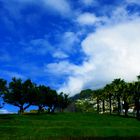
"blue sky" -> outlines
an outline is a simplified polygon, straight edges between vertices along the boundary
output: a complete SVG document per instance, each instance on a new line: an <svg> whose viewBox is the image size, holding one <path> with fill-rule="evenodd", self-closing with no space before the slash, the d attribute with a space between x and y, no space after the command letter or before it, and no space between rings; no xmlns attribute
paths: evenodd
<svg viewBox="0 0 140 140"><path fill-rule="evenodd" d="M121 77L127 81L132 81L136 79L136 75L140 74L140 38L139 40L140 32L140 0L37 0L39 1L31 0L0 0L0 68L0 77L10 81L13 76L24 79L31 78L36 84L44 84L57 90L58 92L63 91L71 95L73 95L79 92L83 89L92 88L92 89L104 86L106 83L111 81L115 78Z"/></svg>

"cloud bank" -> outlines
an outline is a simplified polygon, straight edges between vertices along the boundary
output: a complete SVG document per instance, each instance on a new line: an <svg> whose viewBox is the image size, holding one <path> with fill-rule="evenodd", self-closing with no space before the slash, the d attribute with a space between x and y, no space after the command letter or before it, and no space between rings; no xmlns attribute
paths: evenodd
<svg viewBox="0 0 140 140"><path fill-rule="evenodd" d="M69 93L72 95L81 91L81 89L88 88L97 88L114 79L115 78L122 78L128 81L131 81L136 79L136 74L137 76L140 72L140 54L139 56L140 50L140 42L139 38L140 34L140 18L137 19L132 21L130 21L124 22L116 25L112 25L108 27L103 27L96 30L96 32L87 35L87 37L83 40L81 44L82 48L88 59L84 61L82 65L79 66L73 65L69 63L63 63L63 67L61 67L62 63L61 62L57 65L53 67L58 67L63 69L64 70L68 70L69 74L68 80L59 91L63 91ZM61 70L59 69L59 70L61 74Z"/></svg>

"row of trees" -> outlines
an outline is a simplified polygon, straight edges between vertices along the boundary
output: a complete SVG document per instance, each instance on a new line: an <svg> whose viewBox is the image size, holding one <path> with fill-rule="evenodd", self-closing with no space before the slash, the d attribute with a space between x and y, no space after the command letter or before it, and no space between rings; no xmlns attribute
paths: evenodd
<svg viewBox="0 0 140 140"><path fill-rule="evenodd" d="M122 79L118 78L119 79L114 79L111 83L106 85L105 87L95 90L88 89L86 90L81 91L79 95L73 97L73 98L77 98L75 104L76 104L76 108L80 111L90 111L97 110L97 112L102 113L108 112L111 114L117 113L119 115L123 114L126 116L128 116L128 112L130 108L131 110L133 115L134 115L138 118L140 118L140 76L136 76L138 80L133 82L126 82Z"/></svg>
<svg viewBox="0 0 140 140"><path fill-rule="evenodd" d="M38 106L38 111L39 113L43 111L45 107L48 111L49 112L54 112L56 108L60 110L61 111L63 111L64 107L65 109L69 103L69 99L67 94L61 93L59 94L54 90L49 87L47 87L43 85L39 85L39 86L32 82L30 79L23 81L21 79L13 78L11 82L8 84L7 85L7 81L3 79L0 79L0 95L4 102L15 106L19 108L19 113L22 113L28 108L32 105ZM2 107L5 105L3 104L2 103L0 107Z"/></svg>

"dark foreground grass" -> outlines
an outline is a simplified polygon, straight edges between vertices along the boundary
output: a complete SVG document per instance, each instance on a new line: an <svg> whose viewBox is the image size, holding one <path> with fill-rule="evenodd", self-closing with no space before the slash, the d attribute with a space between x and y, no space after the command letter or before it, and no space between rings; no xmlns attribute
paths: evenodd
<svg viewBox="0 0 140 140"><path fill-rule="evenodd" d="M78 140L85 139L108 139L140 139L140 121L137 120L133 118L124 118L117 116L104 115L100 115L92 113L65 113L59 114L44 114L36 115L38 114L22 115L0 115L0 140L6 139L9 140L16 140L20 139L22 140L27 139L32 140L59 139L76 139L74 140L80 139Z"/></svg>

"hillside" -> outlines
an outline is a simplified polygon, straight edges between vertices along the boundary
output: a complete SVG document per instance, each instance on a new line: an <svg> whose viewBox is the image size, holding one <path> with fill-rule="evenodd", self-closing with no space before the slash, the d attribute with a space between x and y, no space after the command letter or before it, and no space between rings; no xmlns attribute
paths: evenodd
<svg viewBox="0 0 140 140"><path fill-rule="evenodd" d="M140 137L140 122L137 120L133 118L125 118L116 116L112 116L104 114L105 115L100 115L92 113L63 113L61 114L44 114L36 115L38 114L18 115L0 115L0 138L1 140L10 139L43 139L71 139L94 139L92 138L101 139L105 138L110 139L108 138L115 139L121 137L121 139L125 139L129 137L131 139L136 138L134 139L139 139Z"/></svg>

